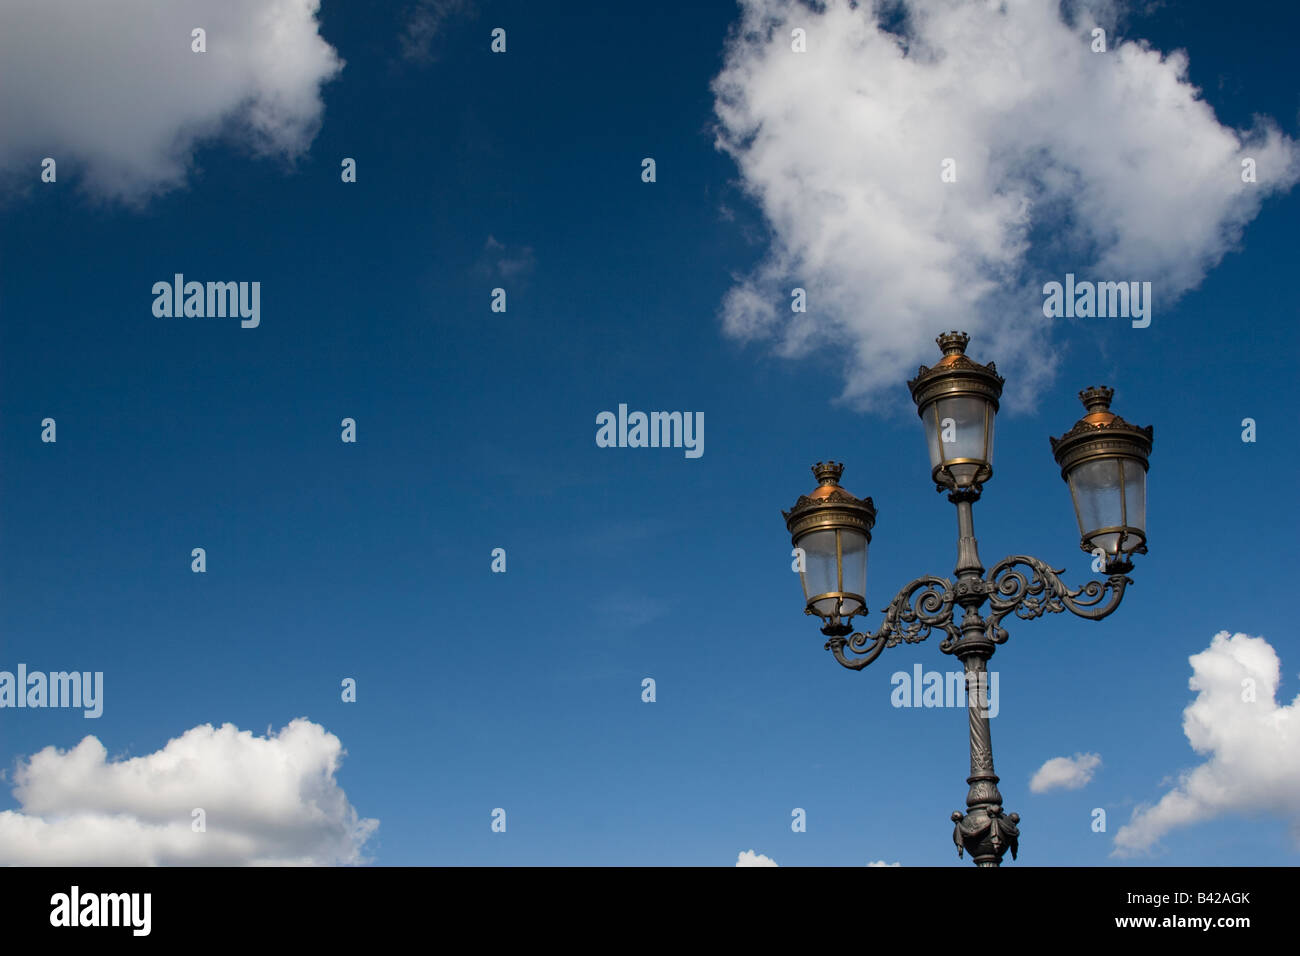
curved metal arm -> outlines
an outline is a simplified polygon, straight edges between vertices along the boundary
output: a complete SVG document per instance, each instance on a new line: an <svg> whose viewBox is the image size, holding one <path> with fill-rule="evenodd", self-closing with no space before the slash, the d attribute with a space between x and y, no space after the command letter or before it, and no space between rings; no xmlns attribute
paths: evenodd
<svg viewBox="0 0 1300 956"><path fill-rule="evenodd" d="M1069 589L1059 578L1064 569L1055 570L1039 559L1024 555L1014 555L1003 559L989 571L986 577L985 590L991 608L985 623L985 635L997 645L1008 640L1007 631L1000 626L1000 621L1013 610L1020 619L1030 620L1047 613L1059 613L1065 610L1085 619L1099 620L1111 614L1120 604L1127 586L1133 581L1123 573L1111 573L1106 581L1093 580L1076 589ZM1032 575L1016 566L1021 565L1033 571ZM1110 598L1105 604L1101 603L1109 590Z"/></svg>
<svg viewBox="0 0 1300 956"><path fill-rule="evenodd" d="M960 630L953 622L954 591L948 579L931 575L925 575L913 581L900 590L886 610L883 623L876 633L854 633L850 637L832 636L824 647L831 650L839 663L849 669L861 670L875 660L885 647L891 647L900 642L919 643L927 638L932 628L943 628L951 641L960 637ZM852 653L863 655L852 659L844 653L846 644Z"/></svg>

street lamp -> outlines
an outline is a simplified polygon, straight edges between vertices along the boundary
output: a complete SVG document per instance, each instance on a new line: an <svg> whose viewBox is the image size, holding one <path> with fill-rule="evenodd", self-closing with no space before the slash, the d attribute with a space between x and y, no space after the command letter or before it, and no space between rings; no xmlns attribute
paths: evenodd
<svg viewBox="0 0 1300 956"><path fill-rule="evenodd" d="M932 465L932 475L938 490L972 489L978 492L984 482L991 478L994 423L1004 379L998 375L994 364L979 365L964 355L969 338L965 333L951 332L937 337L944 356L932 369L921 368L917 377L908 384L924 426Z"/></svg>
<svg viewBox="0 0 1300 956"><path fill-rule="evenodd" d="M1086 389L1079 395L1088 413L1060 439L1051 438L1054 455L1070 490L1081 535L1081 549L1104 559L1106 566L1123 571L1132 570L1131 554L1145 552L1146 477L1152 444L1152 427L1135 427L1108 410L1114 391L1105 386Z"/></svg>
<svg viewBox="0 0 1300 956"><path fill-rule="evenodd" d="M798 550L798 564L805 597L805 614L821 616L826 634L847 634L852 631L851 620L855 614L866 614L865 587L868 548L876 514L871 498L858 499L837 485L844 467L834 462L818 462L812 470L820 486L809 495L800 497L791 512L784 512L794 547Z"/></svg>
<svg viewBox="0 0 1300 956"><path fill-rule="evenodd" d="M818 616L835 660L849 669L862 670L887 647L924 641L935 627L946 633L938 648L962 661L966 682L971 747L966 813L953 812L955 845L979 866L999 867L1005 852L1018 853L1019 814L1004 814L994 766L987 703L987 662L1009 635L1000 623L1010 613L1024 620L1066 610L1088 620L1100 620L1116 610L1131 580L1132 555L1146 552L1146 479L1153 429L1133 426L1109 410L1113 389L1096 386L1079 393L1087 414L1059 439L1051 438L1052 449L1072 497L1083 550L1097 555L1107 576L1071 590L1048 563L1027 555L1006 556L985 574L973 529L973 505L992 476L994 420L1004 380L992 362L982 366L964 355L969 336L952 331L936 338L944 356L931 368L922 367L908 385L925 429L934 483L957 507L958 533L955 580L926 574L905 585L886 608L881 627L874 633L852 633L852 617L865 614L866 555L877 512L871 499L857 499L838 485L844 467L831 461L813 466L820 487L783 514L798 556L807 614Z"/></svg>

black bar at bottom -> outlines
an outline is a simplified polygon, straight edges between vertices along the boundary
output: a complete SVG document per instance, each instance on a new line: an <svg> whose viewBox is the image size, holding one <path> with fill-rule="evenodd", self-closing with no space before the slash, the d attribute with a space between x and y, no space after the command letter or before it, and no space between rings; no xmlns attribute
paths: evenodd
<svg viewBox="0 0 1300 956"><path fill-rule="evenodd" d="M137 943L239 942L337 945L346 940L372 942L410 936L450 944L466 931L482 942L614 941L644 939L676 948L706 929L740 943L772 944L768 934L783 925L809 942L845 929L869 947L878 933L902 944L983 938L1108 939L1182 945L1196 937L1222 944L1294 940L1297 916L1294 891L1300 871L1284 868L1037 868L1012 865L998 870L951 868L778 869L777 873L723 874L720 869L580 868L248 868L12 868L0 871L0 922L7 945L20 940Z"/></svg>

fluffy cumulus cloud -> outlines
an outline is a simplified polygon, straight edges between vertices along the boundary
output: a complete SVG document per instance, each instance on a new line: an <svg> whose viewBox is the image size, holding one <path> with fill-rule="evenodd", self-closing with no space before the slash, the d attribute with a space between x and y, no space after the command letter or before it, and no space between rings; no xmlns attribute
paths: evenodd
<svg viewBox="0 0 1300 956"><path fill-rule="evenodd" d="M1044 283L1074 272L1081 281L1151 281L1155 319L1233 248L1267 195L1289 189L1300 176L1300 150L1266 118L1245 131L1223 127L1188 78L1188 58L1181 50L1162 54L1138 38L1115 36L1112 3L1083 2L1067 22L1059 4L1040 0L908 0L888 4L826 0L819 12L796 0L740 0L742 16L728 40L723 68L714 81L717 145L736 161L742 185L770 223L770 245L764 260L732 286L722 305L724 328L738 338L775 340L779 354L797 356L834 349L827 362L844 368L846 398L866 407L897 398L900 370L933 363L935 334L955 327L973 333L972 354L1013 372L1007 399L1021 407L1054 371L1049 325L1042 313ZM1091 30L1099 24L1110 27L1108 52L1092 53ZM791 289L807 289L807 313L793 313ZM1241 160L1255 159L1258 183L1243 183ZM806 53L792 51L794 29L806 31ZM945 159L955 161L956 182L940 181Z"/></svg>
<svg viewBox="0 0 1300 956"><path fill-rule="evenodd" d="M75 173L94 195L133 203L184 184L198 143L221 136L237 141L256 154L292 159L307 149L320 124L323 108L319 89L344 66L334 50L318 33L319 0L117 0L5 0L0 7L0 170L11 185L37 182L43 157L55 158L60 180ZM191 30L206 30L206 53L192 52Z"/></svg>
<svg viewBox="0 0 1300 956"><path fill-rule="evenodd" d="M1280 677L1280 658L1265 639L1224 631L1215 635L1208 649L1189 658L1193 673L1188 684L1198 695L1184 711L1183 729L1193 749L1207 758L1200 765L1181 774L1175 786L1154 804L1136 807L1131 820L1116 833L1115 852L1122 857L1150 850L1162 837L1176 828L1201 824L1225 814L1270 815L1285 820L1300 845L1300 694L1285 706L1274 700Z"/></svg>
<svg viewBox="0 0 1300 956"><path fill-rule="evenodd" d="M259 738L230 724L196 726L150 755L110 761L102 742L90 735L69 751L48 747L20 763L14 776L14 795L22 809L0 813L0 865L330 865L362 862L361 849L378 825L376 820L360 819L335 778L344 751L338 738L306 719L295 719L278 733ZM194 831L194 809L204 810L205 831Z"/></svg>
<svg viewBox="0 0 1300 956"><path fill-rule="evenodd" d="M866 866L870 868L883 867L901 867L901 862L894 862L892 863L882 860L867 862Z"/></svg>
<svg viewBox="0 0 1300 956"><path fill-rule="evenodd" d="M1057 757L1048 760L1034 773L1030 781L1030 790L1034 793L1042 793L1055 789L1075 790L1081 788L1091 781L1095 771L1101 764L1101 757L1094 753L1077 753L1072 757Z"/></svg>

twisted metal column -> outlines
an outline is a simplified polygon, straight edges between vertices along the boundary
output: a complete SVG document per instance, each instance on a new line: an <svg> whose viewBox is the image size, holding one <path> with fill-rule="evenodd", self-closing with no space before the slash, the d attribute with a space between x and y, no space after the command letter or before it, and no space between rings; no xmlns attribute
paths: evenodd
<svg viewBox="0 0 1300 956"><path fill-rule="evenodd" d="M988 591L973 529L973 503L980 496L977 490L953 491L948 498L958 506L958 559L955 573L957 578L955 600L964 610L960 638L956 643L944 642L940 648L962 660L966 680L970 759L966 813L954 812L951 818L956 825L952 836L960 854L967 851L977 866L998 867L1007 849L1011 849L1014 860L1018 847L1018 814L1004 815L993 758L987 696L987 663L995 651L995 643L986 632L986 624L980 612Z"/></svg>

